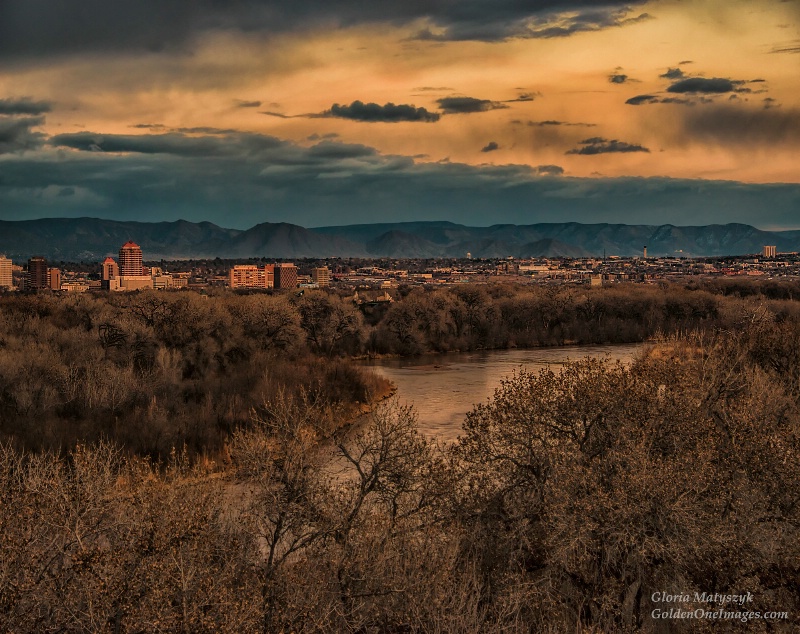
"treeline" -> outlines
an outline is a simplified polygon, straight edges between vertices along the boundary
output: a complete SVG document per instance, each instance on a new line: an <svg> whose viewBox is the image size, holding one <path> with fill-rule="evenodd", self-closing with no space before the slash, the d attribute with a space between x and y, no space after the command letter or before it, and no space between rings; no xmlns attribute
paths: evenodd
<svg viewBox="0 0 800 634"><path fill-rule="evenodd" d="M0 627L3 631L192 632L707 632L739 630L745 621L754 631L797 632L800 613L800 326L758 304L740 313L738 329L667 337L628 366L588 360L567 365L561 372L520 373L502 383L492 400L466 417L463 435L455 445L442 448L418 435L412 411L393 404L378 409L361 430L320 444L338 413L302 394L275 393L252 412L250 424L231 433L230 466L223 472L190 461L178 451L164 469L107 445L79 446L64 457L0 449ZM786 616L671 619L653 617L669 607L751 613L785 612ZM752 595L747 604L722 606L695 601L695 594ZM657 602L656 593L690 596L678 606Z"/></svg>
<svg viewBox="0 0 800 634"><path fill-rule="evenodd" d="M780 320L797 320L800 304L790 299L769 299L776 291L750 284L747 294L730 288L632 285L604 288L546 287L493 284L430 289L401 287L394 302L357 304L333 291L242 295L224 291L208 296L188 291L98 295L7 295L0 297L0 438L10 438L24 448L65 448L81 441L111 440L136 453L162 459L175 447L186 447L191 454L219 454L232 431L249 424L251 408L281 391L304 391L329 407L364 404L387 392L388 385L351 361L358 355L400 354L572 344L639 342L657 335L699 330L708 332L739 328L743 309L762 305Z"/></svg>
<svg viewBox="0 0 800 634"><path fill-rule="evenodd" d="M145 292L106 296L84 295L25 295L0 297L0 435L22 447L55 449L74 446L76 442L114 441L135 453L164 459L174 447L186 447L190 454L219 454L232 431L249 423L251 408L283 391L294 395L302 391L328 407L353 404L353 409L387 392L388 384L341 357L320 352L356 350L360 316L353 306L340 301L341 320L334 331L308 326L312 318L325 319L325 315L311 315L304 302L293 302L286 296L241 296L207 297L192 292L176 293Z"/></svg>

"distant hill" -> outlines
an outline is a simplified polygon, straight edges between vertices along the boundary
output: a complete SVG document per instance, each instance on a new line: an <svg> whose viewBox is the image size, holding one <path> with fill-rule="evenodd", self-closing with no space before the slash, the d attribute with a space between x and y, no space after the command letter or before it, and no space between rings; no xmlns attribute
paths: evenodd
<svg viewBox="0 0 800 634"><path fill-rule="evenodd" d="M78 218L23 221L0 221L0 252L16 260L23 260L33 255L43 255L54 261L99 261L107 255L116 255L121 245L129 239L138 242L147 260L215 257L226 258L379 257L412 258L465 257L468 252L475 258L516 257L580 257L610 255L629 256L640 255L645 244L651 256L715 256L759 253L764 245L776 245L779 251L800 251L800 231L768 232L743 224L695 226L556 223L521 225L502 224L485 227L471 227L443 221L369 224L307 228L287 223L263 223L246 230L227 229L207 222L195 223L184 221L152 223Z"/></svg>

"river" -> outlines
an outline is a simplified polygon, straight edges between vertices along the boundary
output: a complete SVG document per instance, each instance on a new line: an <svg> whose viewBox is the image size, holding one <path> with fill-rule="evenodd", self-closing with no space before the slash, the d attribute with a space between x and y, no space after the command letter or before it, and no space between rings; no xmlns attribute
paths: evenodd
<svg viewBox="0 0 800 634"><path fill-rule="evenodd" d="M491 397L502 379L523 366L530 371L537 371L548 366L559 366L570 360L577 360L589 356L629 362L642 344L574 346L520 350L504 350L428 355L411 358L385 358L365 362L377 372L397 385L397 396L402 404L412 404L417 414L420 431L427 436L447 442L455 441L461 431L465 415L476 404L484 402Z"/></svg>

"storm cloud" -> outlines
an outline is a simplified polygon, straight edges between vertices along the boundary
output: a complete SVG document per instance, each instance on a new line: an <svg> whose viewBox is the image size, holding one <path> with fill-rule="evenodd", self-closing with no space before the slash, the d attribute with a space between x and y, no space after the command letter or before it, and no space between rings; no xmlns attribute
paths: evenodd
<svg viewBox="0 0 800 634"><path fill-rule="evenodd" d="M446 97L436 100L440 108L445 114L464 114L484 112L496 109L503 109L508 107L499 102L489 100L470 97Z"/></svg>
<svg viewBox="0 0 800 634"><path fill-rule="evenodd" d="M492 222L526 223L555 221L661 223L667 215L674 225L723 222L752 222L756 209L761 223L793 227L800 198L800 185L761 185L661 178L575 178L564 176L560 165L488 165L418 162L407 156L385 155L368 146L327 141L306 147L267 136L242 132L192 137L179 134L146 134L135 140L129 136L86 132L53 137L39 152L4 155L0 185L0 203L5 219L76 216L162 221L182 218L194 221L208 220L231 228L246 228L263 221L290 222L309 227L374 221L378 215L399 220L445 220L483 225ZM622 142L587 139L587 144L618 144Z"/></svg>
<svg viewBox="0 0 800 634"><path fill-rule="evenodd" d="M46 0L4 0L0 5L0 57L36 57L99 52L157 52L190 48L198 36L205 32L234 31L263 35L374 23L405 25L423 21L429 25L417 35L424 39L498 41L514 38L549 38L621 26L648 18L645 14L636 14L633 7L643 1L605 2L599 7L591 0L495 0L491 2L452 2L448 0L432 0L425 2L364 3L360 0L299 0L289 3L272 0L241 0L232 4L208 0L62 0L56 3Z"/></svg>
<svg viewBox="0 0 800 634"><path fill-rule="evenodd" d="M39 115L47 113L51 111L52 105L50 101L35 101L29 97L15 99L11 98L5 99L0 99L0 115Z"/></svg>
<svg viewBox="0 0 800 634"><path fill-rule="evenodd" d="M593 137L579 141L580 148L574 148L567 151L566 154L583 155L593 155L610 153L650 152L649 149L640 145L632 144L614 139L610 140L599 137Z"/></svg>
<svg viewBox="0 0 800 634"><path fill-rule="evenodd" d="M42 145L45 137L43 133L33 131L32 128L40 126L45 122L44 117L14 117L2 116L0 120L0 155L35 149Z"/></svg>
<svg viewBox="0 0 800 634"><path fill-rule="evenodd" d="M440 117L439 113L431 112L422 107L418 108L412 105L388 103L382 106L376 103L364 103L357 100L348 105L335 104L325 113L329 116L365 122L379 122L392 123L404 121L409 122L433 122L438 121Z"/></svg>

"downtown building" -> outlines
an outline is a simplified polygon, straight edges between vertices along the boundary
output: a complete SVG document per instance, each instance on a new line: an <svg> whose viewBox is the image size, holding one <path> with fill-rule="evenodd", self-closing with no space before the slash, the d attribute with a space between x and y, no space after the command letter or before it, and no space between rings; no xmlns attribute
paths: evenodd
<svg viewBox="0 0 800 634"><path fill-rule="evenodd" d="M153 281L151 276L145 272L143 265L143 255L141 247L133 241L128 241L120 248L118 265L119 269L118 286L118 290L126 291L153 288ZM111 290L115 290L111 284L109 286Z"/></svg>
<svg viewBox="0 0 800 634"><path fill-rule="evenodd" d="M128 241L120 249L118 262L111 257L106 257L101 266L101 289L115 291L128 291L154 288L153 278L143 265L143 255L141 247L133 241Z"/></svg>
<svg viewBox="0 0 800 634"><path fill-rule="evenodd" d="M235 265L229 272L229 285L231 289L240 288L273 288L274 284L274 265L265 265L260 267L255 265Z"/></svg>
<svg viewBox="0 0 800 634"><path fill-rule="evenodd" d="M49 288L50 282L48 271L48 264L46 258L39 256L34 256L28 260L28 267L25 288L28 290L41 290Z"/></svg>
<svg viewBox="0 0 800 634"><path fill-rule="evenodd" d="M312 269L312 281L320 288L329 287L331 279L331 275L330 270L326 267L320 267Z"/></svg>
<svg viewBox="0 0 800 634"><path fill-rule="evenodd" d="M298 276L297 267L292 263L274 264L274 287L279 289L296 288L298 284Z"/></svg>
<svg viewBox="0 0 800 634"><path fill-rule="evenodd" d="M11 290L13 287L13 266L12 261L3 255L0 255L0 290Z"/></svg>

